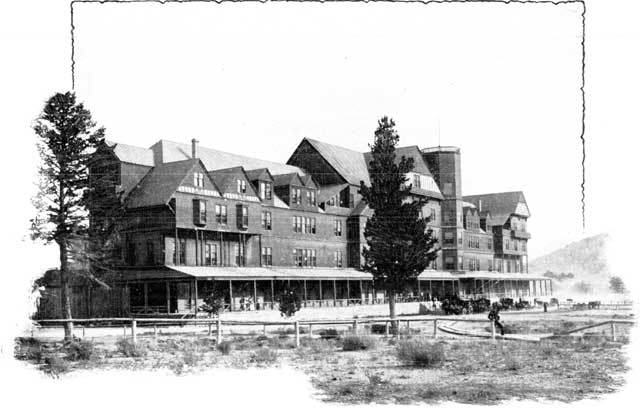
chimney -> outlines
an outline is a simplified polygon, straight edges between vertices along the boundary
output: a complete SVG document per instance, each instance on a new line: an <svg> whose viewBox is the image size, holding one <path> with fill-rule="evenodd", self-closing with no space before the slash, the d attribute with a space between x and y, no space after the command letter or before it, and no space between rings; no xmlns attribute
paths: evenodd
<svg viewBox="0 0 640 411"><path fill-rule="evenodd" d="M198 158L198 145L199 141L197 139L193 138L191 141L192 145L192 158Z"/></svg>

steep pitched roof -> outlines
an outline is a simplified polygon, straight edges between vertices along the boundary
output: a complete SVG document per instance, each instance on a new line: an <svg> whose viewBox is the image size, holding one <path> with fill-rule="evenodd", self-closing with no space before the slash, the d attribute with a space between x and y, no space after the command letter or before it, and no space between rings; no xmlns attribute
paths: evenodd
<svg viewBox="0 0 640 411"><path fill-rule="evenodd" d="M298 174L294 172L295 173L279 174L273 175L273 179L275 187L293 185L304 186L304 182L303 182Z"/></svg>
<svg viewBox="0 0 640 411"><path fill-rule="evenodd" d="M484 212L489 211L491 215L491 220L493 225L503 225L512 214L520 215L526 217L530 216L524 195L521 191L510 192L485 194L477 195L463 196L464 201L474 204L480 212Z"/></svg>
<svg viewBox="0 0 640 411"><path fill-rule="evenodd" d="M412 158L414 163L413 172L421 174L427 176L432 176L432 175L425 161L422 156L422 152L420 151L419 147L414 145L415 146L400 147L396 147L395 152L396 156L395 159L395 163L399 164L403 156L407 158ZM369 167L369 163L372 158L371 152L364 153L366 166Z"/></svg>
<svg viewBox="0 0 640 411"><path fill-rule="evenodd" d="M304 175L304 170L294 166L274 162L216 150L200 146L198 149L198 157L201 159L207 170L217 170L234 167L242 166L246 169L253 169L268 168L272 174L282 174L294 172ZM184 160L191 157L191 145L178 143L166 140L160 140L151 147L156 160L164 162Z"/></svg>
<svg viewBox="0 0 640 411"><path fill-rule="evenodd" d="M334 168L337 173L349 183L355 185L360 185L360 181L364 181L366 185L370 185L369 174L363 153L305 137L305 140Z"/></svg>
<svg viewBox="0 0 640 411"><path fill-rule="evenodd" d="M258 168L260 169L246 170L245 171L245 172L250 181L260 180L269 181L273 181L273 177L272 175L267 168Z"/></svg>
<svg viewBox="0 0 640 411"><path fill-rule="evenodd" d="M209 171L208 174L222 193L236 193L237 189L237 181L239 177L244 178L249 183L251 181L245 172L244 168L241 166L233 167L217 170ZM252 185L248 183L246 187L247 193L249 195L257 196Z"/></svg>
<svg viewBox="0 0 640 411"><path fill-rule="evenodd" d="M131 192L126 200L127 207L133 208L163 205L167 203L192 169L199 163L199 159L190 159L186 160L161 164L151 169L140 182Z"/></svg>
<svg viewBox="0 0 640 411"><path fill-rule="evenodd" d="M152 150L134 146L105 140L106 145L111 148L116 156L123 162L143 165L151 167L154 167L154 159Z"/></svg>

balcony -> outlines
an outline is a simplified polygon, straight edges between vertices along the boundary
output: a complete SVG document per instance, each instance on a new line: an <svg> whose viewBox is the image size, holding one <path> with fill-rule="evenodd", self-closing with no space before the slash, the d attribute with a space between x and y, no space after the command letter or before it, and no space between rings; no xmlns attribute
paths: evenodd
<svg viewBox="0 0 640 411"><path fill-rule="evenodd" d="M526 231L512 229L511 231L511 235L513 238L526 239L530 239L531 237L530 233L529 233Z"/></svg>

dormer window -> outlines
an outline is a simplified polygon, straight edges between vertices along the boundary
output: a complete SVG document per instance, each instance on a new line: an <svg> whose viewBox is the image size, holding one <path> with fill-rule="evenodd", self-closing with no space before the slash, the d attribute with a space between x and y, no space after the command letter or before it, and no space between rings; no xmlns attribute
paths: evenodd
<svg viewBox="0 0 640 411"><path fill-rule="evenodd" d="M195 187L204 188L204 174L202 173L197 172L195 173L194 174L194 185Z"/></svg>
<svg viewBox="0 0 640 411"><path fill-rule="evenodd" d="M316 194L315 190L308 190L307 193L307 204L310 206L316 206Z"/></svg>
<svg viewBox="0 0 640 411"><path fill-rule="evenodd" d="M416 174L414 174L413 177L413 187L416 188L421 188L420 175Z"/></svg>
<svg viewBox="0 0 640 411"><path fill-rule="evenodd" d="M246 193L246 181L244 180L238 179L237 182L237 192L242 194Z"/></svg>
<svg viewBox="0 0 640 411"><path fill-rule="evenodd" d="M260 198L263 200L271 200L272 198L272 184L268 182L264 182L262 180L259 184Z"/></svg>
<svg viewBox="0 0 640 411"><path fill-rule="evenodd" d="M301 204L301 196L302 198L301 190L300 188L296 188L292 187L291 190L291 204Z"/></svg>

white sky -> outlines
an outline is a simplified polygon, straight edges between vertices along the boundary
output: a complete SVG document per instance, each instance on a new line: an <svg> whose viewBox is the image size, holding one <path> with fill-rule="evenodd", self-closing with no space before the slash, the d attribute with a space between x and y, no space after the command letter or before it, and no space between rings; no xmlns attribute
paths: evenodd
<svg viewBox="0 0 640 411"><path fill-rule="evenodd" d="M637 246L632 206L638 204L633 172L627 167L637 164L638 60L638 4L632 0L587 1L587 231L582 231L580 209L580 5L486 4L297 4L76 4L76 91L112 139L146 147L161 138L187 142L197 136L204 146L284 162L302 137L306 136L365 151L379 117L387 113L397 121L402 145L436 146L438 118L442 144L462 147L463 191L468 194L514 190L524 191L532 213L530 255L535 256L582 237L606 231L615 236L609 262L637 291L637 268L630 265ZM11 356L11 339L30 307L25 298L32 278L57 262L56 247L43 248L25 240L37 161L31 124L50 94L70 89L69 4L66 0L1 1L0 6L0 114L0 134L5 140L2 165L5 190L3 233L6 283L2 290L11 326L4 328L5 354ZM56 385L39 385L49 404L59 391ZM161 404L161 396L145 400Z"/></svg>
<svg viewBox="0 0 640 411"><path fill-rule="evenodd" d="M463 191L467 194L523 190L531 208L531 257L582 235L580 207L580 129L581 5L564 5L418 4L286 4L133 4L76 4L76 88L98 121L107 127L109 139L148 147L160 138L186 142L197 136L203 146L284 162L302 138L307 136L365 152L379 117L385 113L395 118L402 145L437 146L437 130L440 123L440 142L462 148Z"/></svg>

